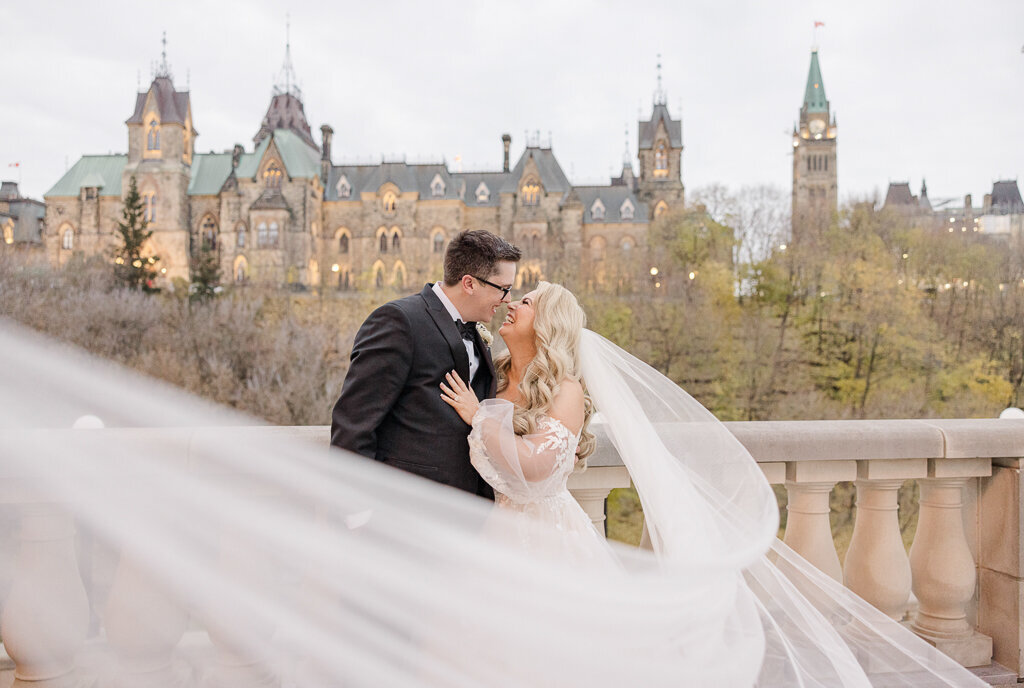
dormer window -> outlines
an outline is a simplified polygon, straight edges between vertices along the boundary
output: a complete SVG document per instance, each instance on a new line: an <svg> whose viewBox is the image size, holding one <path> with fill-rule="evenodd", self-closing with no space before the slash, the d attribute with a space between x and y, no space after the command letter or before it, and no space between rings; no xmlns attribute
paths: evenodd
<svg viewBox="0 0 1024 688"><path fill-rule="evenodd" d="M149 119L146 129L147 151L158 151L160 148L160 139L159 122L155 115Z"/></svg>
<svg viewBox="0 0 1024 688"><path fill-rule="evenodd" d="M526 206L535 206L539 204L540 192L541 189L539 183L534 180L528 180L521 188L521 192L522 204Z"/></svg>
<svg viewBox="0 0 1024 688"><path fill-rule="evenodd" d="M631 201L627 198L625 199L620 207L620 215L623 220L630 220L634 219L635 207Z"/></svg>
<svg viewBox="0 0 1024 688"><path fill-rule="evenodd" d="M489 200L490 192L488 188L484 182L480 182L475 192L475 195L478 202L486 202Z"/></svg>
<svg viewBox="0 0 1024 688"><path fill-rule="evenodd" d="M383 195L382 205L383 211L387 213L394 213L397 205L397 196L393 191L388 191Z"/></svg>
<svg viewBox="0 0 1024 688"><path fill-rule="evenodd" d="M342 175L338 181L336 187L338 198L350 198L352 190L351 184L349 182L346 175Z"/></svg>
<svg viewBox="0 0 1024 688"><path fill-rule="evenodd" d="M282 176L282 171L276 161L272 161L265 170L263 175L265 184L267 188L280 188Z"/></svg>
<svg viewBox="0 0 1024 688"><path fill-rule="evenodd" d="M431 182L431 193L433 197L444 197L446 186L439 173L436 174Z"/></svg>
<svg viewBox="0 0 1024 688"><path fill-rule="evenodd" d="M591 207L591 215L593 220L598 221L604 220L605 214L605 207L599 198L594 201Z"/></svg>

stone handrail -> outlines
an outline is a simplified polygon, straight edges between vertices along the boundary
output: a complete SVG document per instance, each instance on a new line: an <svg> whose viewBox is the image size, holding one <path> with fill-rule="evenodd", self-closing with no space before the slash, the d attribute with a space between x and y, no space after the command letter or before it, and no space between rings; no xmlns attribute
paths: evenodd
<svg viewBox="0 0 1024 688"><path fill-rule="evenodd" d="M904 619L916 633L969 667L987 665L994 659L1024 677L1024 557L1020 548L1024 520L1024 485L1020 482L1024 458L1024 420L793 421L727 423L728 428L753 455L771 483L785 485L789 499L785 543L895 619ZM75 658L87 640L90 614L82 580L92 574L76 559L75 525L59 511L7 483L0 485L0 504L16 505L19 520L15 577L3 606L1 635L15 671L16 685L52 686L69 684L75 672ZM118 614L118 591L134 596L150 594L161 624L151 625L154 636L145 657L128 657L128 665L147 681L170 669L169 659L185 634L188 617L146 590L144 576L123 560L111 585L105 623L107 642L118 652L131 654L138 643ZM594 427L599 449L588 461L588 471L570 476L570 489L600 530L604 517L604 502L612 488L629 486L629 476L599 424ZM829 495L837 482L854 481L858 495L854 535L842 566L831 537ZM897 491L905 480L918 480L921 495L917 533L908 558L899 533ZM327 427L225 428L223 433L258 432L281 439L327 445ZM63 602L68 618L56 627L37 622L26 589L38 595L41 589ZM209 674L220 672L215 683L256 685L261 682L234 659ZM176 430L112 431L181 444L186 462L196 440ZM10 672L0 662L0 686L9 685Z"/></svg>

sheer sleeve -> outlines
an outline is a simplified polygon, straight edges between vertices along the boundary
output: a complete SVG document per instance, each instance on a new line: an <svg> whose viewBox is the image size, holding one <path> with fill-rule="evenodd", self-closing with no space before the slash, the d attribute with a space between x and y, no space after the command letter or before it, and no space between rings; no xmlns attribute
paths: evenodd
<svg viewBox="0 0 1024 688"><path fill-rule="evenodd" d="M577 437L563 424L554 418L542 417L534 434L518 436L514 433L512 421L515 406L510 402L491 398L482 402L472 424L473 428L469 437L471 462L483 479L497 491L518 503L537 501L556 492L562 488L574 465Z"/></svg>

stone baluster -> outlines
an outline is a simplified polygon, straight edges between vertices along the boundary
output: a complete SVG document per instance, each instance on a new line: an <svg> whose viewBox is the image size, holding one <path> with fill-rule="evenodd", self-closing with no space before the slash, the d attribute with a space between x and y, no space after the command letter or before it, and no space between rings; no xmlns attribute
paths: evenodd
<svg viewBox="0 0 1024 688"><path fill-rule="evenodd" d="M108 642L118 661L117 677L108 684L113 688L143 688L149 686L167 688L186 685L190 678L186 669L172 667L172 656L186 629L188 618L187 612L170 598L143 568L123 552L109 593L103 620Z"/></svg>
<svg viewBox="0 0 1024 688"><path fill-rule="evenodd" d="M275 629L273 621L263 613L229 597L218 599L202 612L203 621L215 650L214 664L204 673L200 688L273 688L279 685L279 677L265 662ZM221 534L218 566L221 580L237 582L236 589L246 596L252 595L259 599L266 597L264 590L269 594L268 555L253 540L251 535L241 526L224 527Z"/></svg>
<svg viewBox="0 0 1024 688"><path fill-rule="evenodd" d="M847 587L893 619L901 620L904 616L911 589L911 569L899 528L898 515L898 490L906 479L925 477L927 470L927 459L897 459L893 460L862 460L857 462L857 507L854 531L844 564L844 582Z"/></svg>
<svg viewBox="0 0 1024 688"><path fill-rule="evenodd" d="M963 523L963 490L971 477L992 475L990 459L959 459L929 460L928 478L920 479L920 510L917 530L910 554L914 593L920 603L910 627L920 636L965 666L988 665L992 658L992 639L974 630L967 618L967 606L974 595L976 583L975 563L966 538Z"/></svg>
<svg viewBox="0 0 1024 688"><path fill-rule="evenodd" d="M0 629L6 651L15 664L13 688L63 686L76 684L74 657L85 641L89 620L89 604L79 571L75 554L75 527L73 519L56 504L28 504L22 507L18 549L11 588L3 607Z"/></svg>
<svg viewBox="0 0 1024 688"><path fill-rule="evenodd" d="M841 583L843 576L831 531L830 514L830 494L837 482L853 480L857 473L856 461L848 460L833 461L808 461L792 462L787 465L785 483L788 495L787 518L784 542L816 567Z"/></svg>
<svg viewBox="0 0 1024 688"><path fill-rule="evenodd" d="M584 472L571 475L568 484L571 493L590 518L598 532L605 536L605 502L612 488L630 487L630 478L628 472L624 466L591 466Z"/></svg>

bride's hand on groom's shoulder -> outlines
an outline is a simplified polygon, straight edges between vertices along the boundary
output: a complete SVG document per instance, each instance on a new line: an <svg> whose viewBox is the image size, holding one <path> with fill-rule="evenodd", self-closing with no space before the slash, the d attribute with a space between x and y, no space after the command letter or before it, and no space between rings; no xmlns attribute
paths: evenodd
<svg viewBox="0 0 1024 688"><path fill-rule="evenodd" d="M444 382L440 384L442 399L448 404L455 409L464 422L470 425L479 407L479 403L473 390L466 385L455 370L446 374L447 386Z"/></svg>

